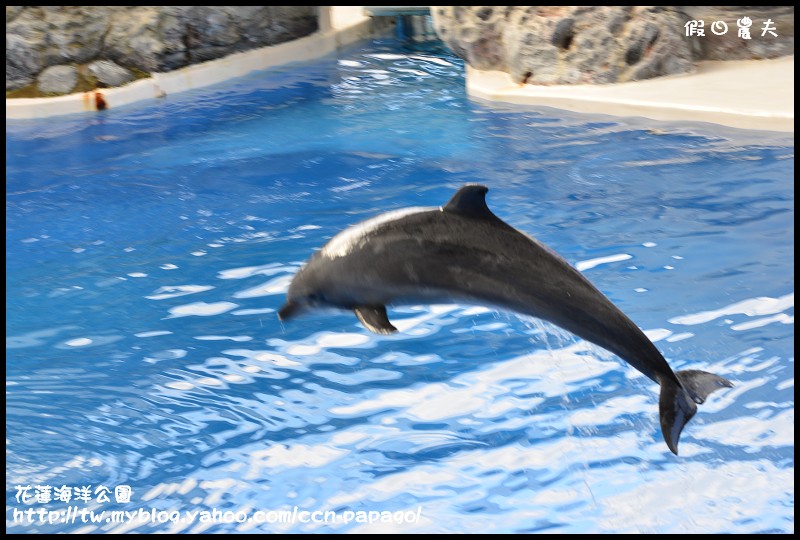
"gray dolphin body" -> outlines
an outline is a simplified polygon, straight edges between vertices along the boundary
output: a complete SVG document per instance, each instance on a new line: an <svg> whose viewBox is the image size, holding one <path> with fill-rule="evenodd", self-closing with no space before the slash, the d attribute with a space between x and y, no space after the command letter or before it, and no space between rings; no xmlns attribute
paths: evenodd
<svg viewBox="0 0 800 540"><path fill-rule="evenodd" d="M316 307L334 307L353 310L364 326L375 333L388 334L398 331L387 319L386 305L395 304L459 302L490 305L544 319L614 353L661 386L659 405L662 434L671 451L676 454L681 431L710 393L722 387L732 387L730 382L713 374L694 370L673 372L662 355L640 329L580 273L551 249L508 225L490 211L485 202L486 186L466 185L442 208L413 208L386 213L349 228L334 237L305 264L291 282L286 303L278 313L282 321Z"/></svg>

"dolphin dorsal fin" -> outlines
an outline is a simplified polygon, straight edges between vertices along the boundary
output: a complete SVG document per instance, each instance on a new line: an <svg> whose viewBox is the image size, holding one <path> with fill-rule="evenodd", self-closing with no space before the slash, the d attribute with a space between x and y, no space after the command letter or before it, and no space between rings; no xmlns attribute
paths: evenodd
<svg viewBox="0 0 800 540"><path fill-rule="evenodd" d="M469 217L481 219L499 220L489 209L485 200L485 195L488 191L488 187L477 184L467 184L458 190L448 203L443 207L443 211L457 213Z"/></svg>

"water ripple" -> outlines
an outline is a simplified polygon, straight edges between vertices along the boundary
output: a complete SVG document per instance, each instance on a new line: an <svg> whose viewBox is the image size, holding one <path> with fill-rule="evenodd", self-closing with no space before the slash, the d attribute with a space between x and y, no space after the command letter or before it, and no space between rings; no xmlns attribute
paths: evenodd
<svg viewBox="0 0 800 540"><path fill-rule="evenodd" d="M7 123L7 509L21 509L15 485L132 486L132 503L86 503L93 510L229 511L286 510L420 512L416 522L234 523L221 522L20 524L7 517L7 531L19 533L309 532L404 533L791 533L794 529L794 198L793 139L784 135L472 102L465 96L462 61L436 45L404 47L390 39L354 46L331 58L256 73L220 85L91 116ZM492 212L561 253L643 329L675 369L704 369L730 378L736 386L709 398L683 433L679 458L667 449L659 429L657 385L618 358L543 322L478 305L389 306L396 335L373 335L349 312L320 312L282 324L276 315L292 277L308 257L344 228L388 210L444 204L459 185L485 182Z"/></svg>

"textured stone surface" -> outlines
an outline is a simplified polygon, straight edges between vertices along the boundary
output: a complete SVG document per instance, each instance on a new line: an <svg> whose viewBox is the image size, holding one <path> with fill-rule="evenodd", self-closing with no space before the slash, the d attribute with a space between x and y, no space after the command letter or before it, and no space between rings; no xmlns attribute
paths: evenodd
<svg viewBox="0 0 800 540"><path fill-rule="evenodd" d="M432 8L435 28L443 41L475 69L507 71L515 81L533 84L573 84L625 82L694 71L694 61L709 59L770 58L793 53L793 8L690 8L643 6L634 7L620 6L452 6ZM779 39L740 40L736 31L736 19L746 15L760 24L769 16L778 21ZM718 17L722 17L733 29L726 37L718 38L706 30L706 38L686 38L684 26L688 20L707 17L706 28Z"/></svg>
<svg viewBox="0 0 800 540"><path fill-rule="evenodd" d="M25 86L33 82L37 73L41 70L42 66L40 56L31 46L30 43L19 35L7 34L6 45L7 43L7 57L6 72L7 88L13 89Z"/></svg>
<svg viewBox="0 0 800 540"><path fill-rule="evenodd" d="M97 60L109 60L126 69L138 69L146 72L167 71L261 46L277 44L313 33L317 28L316 6L73 6L7 6L7 91L29 84L45 67L63 64L85 64Z"/></svg>
<svg viewBox="0 0 800 540"><path fill-rule="evenodd" d="M132 81L135 77L133 73L111 61L105 60L91 62L87 67L87 71L98 80L99 86L108 87L120 86Z"/></svg>
<svg viewBox="0 0 800 540"><path fill-rule="evenodd" d="M65 65L59 65L57 66L51 66L45 69L39 74L37 83L40 91L44 93L53 93L62 94L69 93L76 85L78 78L78 73L75 66Z"/></svg>

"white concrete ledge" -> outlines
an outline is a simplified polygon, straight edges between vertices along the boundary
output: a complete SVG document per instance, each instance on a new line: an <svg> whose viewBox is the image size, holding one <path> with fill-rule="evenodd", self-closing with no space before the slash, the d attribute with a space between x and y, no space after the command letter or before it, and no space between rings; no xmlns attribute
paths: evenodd
<svg viewBox="0 0 800 540"><path fill-rule="evenodd" d="M696 73L628 83L605 85L566 85L544 86L515 84L507 73L494 71L483 71L467 68L467 91L470 96L488 100L529 105L540 105L586 113L595 113L622 116L638 116L660 120L684 120L710 122L738 128L794 132L794 57L790 56L771 60L755 60L699 63Z"/></svg>
<svg viewBox="0 0 800 540"><path fill-rule="evenodd" d="M18 98L6 100L6 119L40 118L94 111L103 108L113 108L148 99L159 98L179 92L211 85L252 72L293 62L307 61L327 55L345 46L367 37L383 27L387 27L387 21L370 19L364 16L360 9L337 8L321 17L320 31L305 37L276 45L233 54L226 57L190 66L166 73L154 73L149 77L118 88L102 89L50 98Z"/></svg>

